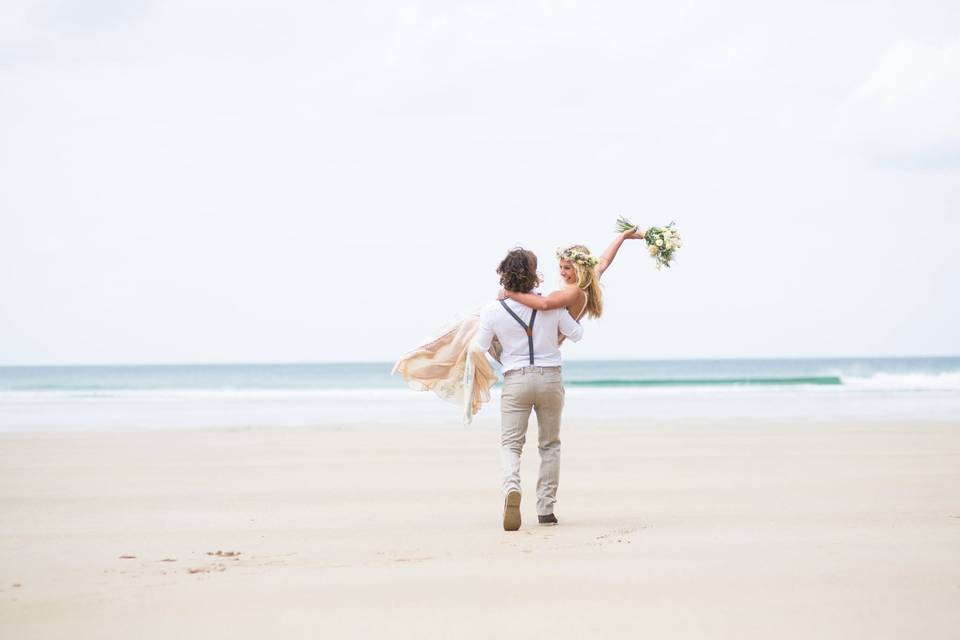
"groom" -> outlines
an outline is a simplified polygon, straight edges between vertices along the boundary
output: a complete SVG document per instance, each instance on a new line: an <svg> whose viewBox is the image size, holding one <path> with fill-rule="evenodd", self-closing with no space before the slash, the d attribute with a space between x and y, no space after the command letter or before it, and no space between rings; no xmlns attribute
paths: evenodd
<svg viewBox="0 0 960 640"><path fill-rule="evenodd" d="M573 341L579 341L584 330L565 309L537 311L510 299L490 303L481 311L479 327L472 346L484 354L489 348L495 335L503 346L501 358L504 379L501 402L501 451L505 500L503 518L504 531L517 531L521 525L520 459L531 411L536 411L539 432L538 443L541 461L537 486L537 509L539 523L547 525L558 524L553 511L559 480L560 448L559 432L564 399L558 331ZM501 284L506 290L527 293L539 284L536 256L530 251L518 248L509 252L497 268Z"/></svg>

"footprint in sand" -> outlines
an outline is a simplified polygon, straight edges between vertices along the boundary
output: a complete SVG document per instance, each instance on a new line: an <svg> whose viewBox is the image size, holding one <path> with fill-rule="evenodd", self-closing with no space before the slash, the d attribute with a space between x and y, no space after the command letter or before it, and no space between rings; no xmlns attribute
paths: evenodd
<svg viewBox="0 0 960 640"><path fill-rule="evenodd" d="M118 557L120 558L118 559L135 559L136 557L137 556L129 555L122 555Z"/></svg>
<svg viewBox="0 0 960 640"><path fill-rule="evenodd" d="M422 562L434 559L430 556L415 556L413 557L400 557L392 559L395 562Z"/></svg>
<svg viewBox="0 0 960 640"><path fill-rule="evenodd" d="M252 564L259 566L284 566L287 564L286 559L297 556L298 552L272 555L248 555L241 558L244 552L236 551L225 551L219 550L215 552L206 552L206 555L236 562L244 560L247 565ZM377 552L382 555L383 552Z"/></svg>
<svg viewBox="0 0 960 640"><path fill-rule="evenodd" d="M602 545L609 544L614 542L631 544L630 536L638 530L637 528L627 528L623 529L619 529L608 532L594 538Z"/></svg>
<svg viewBox="0 0 960 640"><path fill-rule="evenodd" d="M216 564L214 565L200 567L188 568L187 571L189 574L212 573L217 572L221 572L225 571L226 565Z"/></svg>

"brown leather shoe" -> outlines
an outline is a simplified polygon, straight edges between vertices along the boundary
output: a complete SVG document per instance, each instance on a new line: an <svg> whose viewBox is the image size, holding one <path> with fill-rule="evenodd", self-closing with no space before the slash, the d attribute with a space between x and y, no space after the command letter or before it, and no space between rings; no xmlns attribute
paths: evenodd
<svg viewBox="0 0 960 640"><path fill-rule="evenodd" d="M509 491L505 499L503 518L503 527L505 531L515 531L519 529L521 524L521 516L520 512L521 494L517 491Z"/></svg>

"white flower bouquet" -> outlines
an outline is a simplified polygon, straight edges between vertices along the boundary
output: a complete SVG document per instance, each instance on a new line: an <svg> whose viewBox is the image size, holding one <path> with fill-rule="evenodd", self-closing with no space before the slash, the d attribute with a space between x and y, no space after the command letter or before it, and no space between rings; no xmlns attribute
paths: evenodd
<svg viewBox="0 0 960 640"><path fill-rule="evenodd" d="M644 237L647 244L649 254L655 259L658 271L664 266L669 267L674 256L674 252L682 246L681 238L675 227L675 223L671 222L665 227L652 227L646 230ZM617 221L616 231L621 232L633 230L635 231L639 228L621 215Z"/></svg>

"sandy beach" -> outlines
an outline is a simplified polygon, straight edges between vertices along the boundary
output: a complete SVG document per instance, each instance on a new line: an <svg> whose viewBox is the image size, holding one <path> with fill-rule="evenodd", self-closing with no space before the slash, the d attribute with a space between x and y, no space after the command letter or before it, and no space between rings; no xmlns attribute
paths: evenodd
<svg viewBox="0 0 960 640"><path fill-rule="evenodd" d="M956 638L960 624L960 423L873 424L816 424L675 422L643 425L565 425L557 527L539 527L534 511L535 443L525 450L523 526L516 534L501 531L496 428L353 427L348 429L221 429L0 435L0 636L7 638L167 638L350 637L487 638L507 636L705 638Z"/></svg>

